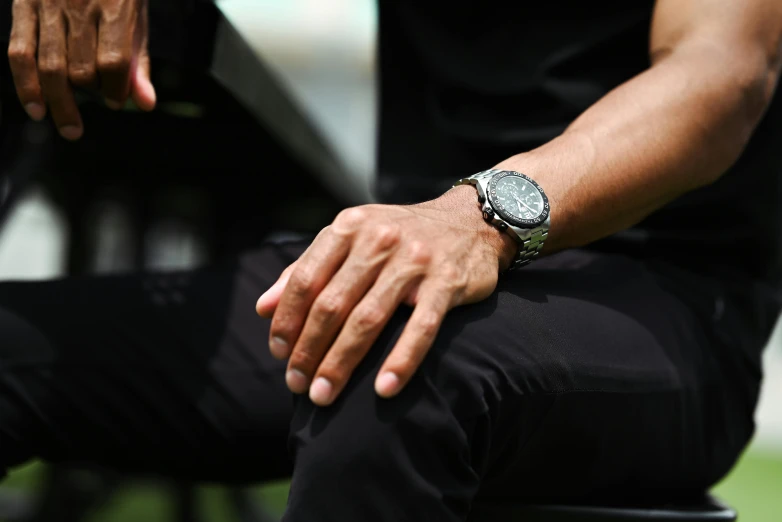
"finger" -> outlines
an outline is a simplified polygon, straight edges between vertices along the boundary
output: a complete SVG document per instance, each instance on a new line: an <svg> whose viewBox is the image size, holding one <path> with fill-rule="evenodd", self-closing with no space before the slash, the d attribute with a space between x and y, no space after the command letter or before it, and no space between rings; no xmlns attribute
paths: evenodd
<svg viewBox="0 0 782 522"><path fill-rule="evenodd" d="M283 271L278 279L258 300L256 304L256 311L259 316L270 319L273 315L284 289L291 275L298 262L294 262Z"/></svg>
<svg viewBox="0 0 782 522"><path fill-rule="evenodd" d="M153 110L156 104L156 93L151 81L151 62L148 50L148 23L147 4L144 2L140 11L135 41L136 41L133 66L131 68L132 73L131 88L131 97L136 106L143 111L149 111Z"/></svg>
<svg viewBox="0 0 782 522"><path fill-rule="evenodd" d="M444 318L451 306L452 295L447 289L447 284L440 285L423 283L420 292L420 297L411 317L401 335L397 343L385 361L376 379L375 384L376 393L382 397L389 398L399 393L409 381L417 370L434 341Z"/></svg>
<svg viewBox="0 0 782 522"><path fill-rule="evenodd" d="M68 13L68 75L70 82L73 86L85 88L95 88L98 84L96 61L97 47L97 23L98 17L97 12L80 9L71 9Z"/></svg>
<svg viewBox="0 0 782 522"><path fill-rule="evenodd" d="M13 21L8 52L9 63L18 96L27 114L34 120L38 121L43 120L46 114L46 108L41 89L36 58L38 47L38 32L39 18L36 11L29 2L13 2Z"/></svg>
<svg viewBox="0 0 782 522"><path fill-rule="evenodd" d="M38 67L43 95L49 107L56 126L63 137L69 140L77 140L82 136L83 132L82 120L68 79L67 50L65 22L58 10L44 8L41 13L40 36L38 58Z"/></svg>
<svg viewBox="0 0 782 522"><path fill-rule="evenodd" d="M310 388L310 398L315 404L324 406L332 403L341 393L355 369L367 354L401 303L413 288L417 287L428 269L430 258L427 246L420 244L412 244L385 266L373 286L351 312L339 334L318 368Z"/></svg>
<svg viewBox="0 0 782 522"><path fill-rule="evenodd" d="M290 278L298 263L298 259L289 265L279 276L277 281L260 297L256 304L256 312L262 317L271 319L279 303L279 300ZM306 250L299 256L299 259L305 255L312 247L311 243ZM319 236L327 231L328 227L320 231Z"/></svg>
<svg viewBox="0 0 782 522"><path fill-rule="evenodd" d="M360 238L343 264L314 301L301 332L291 353L286 380L289 387L294 393L304 393L309 387L310 381L343 324L351 311L376 280L387 261L395 252L400 238L398 228L391 225L384 225L371 230L371 237Z"/></svg>
<svg viewBox="0 0 782 522"><path fill-rule="evenodd" d="M316 237L309 249L301 256L283 291L273 317L270 332L269 344L272 355L279 359L287 359L303 325L310 307L317 296L341 265L347 256L352 242L352 237L342 234L337 234L327 230Z"/></svg>
<svg viewBox="0 0 782 522"><path fill-rule="evenodd" d="M113 109L119 109L123 107L130 93L131 71L137 15L135 6L136 2L117 2L115 6L102 12L98 26L97 68L99 73L102 93L106 100L107 106Z"/></svg>

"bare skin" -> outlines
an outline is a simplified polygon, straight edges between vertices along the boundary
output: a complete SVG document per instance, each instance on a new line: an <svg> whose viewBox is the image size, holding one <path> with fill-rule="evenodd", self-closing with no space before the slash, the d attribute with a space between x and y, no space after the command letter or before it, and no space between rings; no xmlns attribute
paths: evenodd
<svg viewBox="0 0 782 522"><path fill-rule="evenodd" d="M84 127L74 96L73 87L99 89L111 109L121 109L129 96L140 109L147 111L154 109L156 98L155 92L150 80L150 62L147 50L148 37L147 0L15 0L13 4L13 25L8 53L10 65L19 98L29 116L36 121L44 119L48 108L61 135L68 140L77 140L83 135Z"/></svg>
<svg viewBox="0 0 782 522"><path fill-rule="evenodd" d="M630 226L682 194L715 181L736 161L772 98L782 65L782 4L777 0L658 0L649 43L652 67L610 92L578 118L564 134L540 148L506 159L493 168L522 171L537 181L547 193L551 206L551 229L545 252L584 245ZM368 205L344 211L257 302L257 313L271 319L270 348L275 357L288 359L287 385L296 393L307 393L316 405L331 405L400 302L414 306L413 316L376 377L375 390L382 398L395 396L411 378L433 341L444 316L453 307L485 299L497 286L497 269L506 266L514 251L513 241L483 222L472 187L457 187L436 200L413 206Z"/></svg>
<svg viewBox="0 0 782 522"><path fill-rule="evenodd" d="M396 390L408 381L433 342L443 317L453 307L485 299L495 290L500 269L508 266L513 255L514 240L483 223L474 187L460 187L433 202L410 206L372 205L352 208L342 212L332 225L323 230L297 262L286 270L279 282L258 301L258 313L273 318L270 346L274 356L282 359L290 357L287 384L296 393L309 392L317 404L329 404L340 393L352 371L366 354L398 306L403 303L416 307L413 314L385 367L389 376L379 378L380 390Z"/></svg>
<svg viewBox="0 0 782 522"><path fill-rule="evenodd" d="M563 135L539 148L501 161L495 168L518 170L531 176L545 189L551 205L552 226L545 253L583 245L628 227L684 193L715 181L737 160L773 95L782 65L782 4L777 0L657 0L649 50L653 66L612 91L578 118ZM272 319L269 347L275 356L288 360L287 384L295 393L307 393L318 406L332 404L397 307L404 303L414 307L411 320L377 376L376 391L382 397L394 397L408 382L431 346L444 316L453 307L486 299L496 288L498 271L508 265L515 247L510 237L483 223L472 187L459 187L432 201L413 206L369 205L345 210L257 302L258 314ZM19 96L32 118L44 118L46 102L63 136L76 140L83 130L70 85L99 86L107 99L121 105L129 94L142 109L152 109L155 94L148 79L145 4L140 0L16 0L10 57Z"/></svg>

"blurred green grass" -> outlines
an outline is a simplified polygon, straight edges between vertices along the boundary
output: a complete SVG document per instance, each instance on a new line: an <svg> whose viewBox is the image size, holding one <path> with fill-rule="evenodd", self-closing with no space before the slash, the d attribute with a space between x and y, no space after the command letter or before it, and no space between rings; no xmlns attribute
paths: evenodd
<svg viewBox="0 0 782 522"><path fill-rule="evenodd" d="M739 511L740 522L779 522L782 518L782 454L752 448L746 452L736 467L714 490L716 494ZM168 492L158 486L138 484L124 488L106 504L92 514L87 522L139 522L166 522L174 520L174 515ZM205 486L201 488L200 509L203 519L213 522L233 522L237 520L228 507L224 489L216 486ZM287 497L287 481L258 487L253 490L271 512L282 513ZM14 471L3 484L3 486L24 489L34 489L41 474L42 464L34 463Z"/></svg>
<svg viewBox="0 0 782 522"><path fill-rule="evenodd" d="M782 522L782 454L752 448L744 454L738 464L724 480L714 489L714 493L738 510L740 522Z"/></svg>

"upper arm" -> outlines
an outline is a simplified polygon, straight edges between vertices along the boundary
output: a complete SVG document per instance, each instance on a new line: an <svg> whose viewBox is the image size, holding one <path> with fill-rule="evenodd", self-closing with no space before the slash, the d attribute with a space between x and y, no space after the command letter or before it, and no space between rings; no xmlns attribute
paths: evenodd
<svg viewBox="0 0 782 522"><path fill-rule="evenodd" d="M782 0L657 0L652 23L649 50L652 63L658 63L673 55L693 55L699 63L717 68L746 94L750 94L751 102L761 112L772 97L782 66Z"/></svg>
<svg viewBox="0 0 782 522"><path fill-rule="evenodd" d="M762 55L771 68L779 70L782 65L782 2L778 0L657 0L651 30L650 53L653 59L671 53L679 48L692 45L707 46L743 53L751 53Z"/></svg>

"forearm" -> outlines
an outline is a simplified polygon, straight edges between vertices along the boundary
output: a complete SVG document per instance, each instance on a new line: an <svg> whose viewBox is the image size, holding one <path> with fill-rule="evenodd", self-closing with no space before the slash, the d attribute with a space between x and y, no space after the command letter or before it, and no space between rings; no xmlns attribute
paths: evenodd
<svg viewBox="0 0 782 522"><path fill-rule="evenodd" d="M515 156L499 164L496 168L521 171L536 179L546 192L551 203L551 227L545 253L586 244L633 225L655 210L688 191L713 182L736 161L770 100L778 74L777 64L759 57L754 61L718 48L691 46L668 54L649 69L615 89L582 114L560 137L532 151Z"/></svg>

